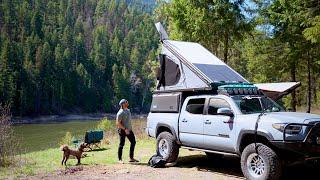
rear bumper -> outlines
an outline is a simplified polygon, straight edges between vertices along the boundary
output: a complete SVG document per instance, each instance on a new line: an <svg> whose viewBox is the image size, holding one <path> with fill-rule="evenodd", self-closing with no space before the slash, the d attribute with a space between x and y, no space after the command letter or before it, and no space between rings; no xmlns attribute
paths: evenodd
<svg viewBox="0 0 320 180"><path fill-rule="evenodd" d="M146 127L145 129L145 133L150 137L149 130L150 129Z"/></svg>
<svg viewBox="0 0 320 180"><path fill-rule="evenodd" d="M155 137L155 133L154 129L146 127L145 130L146 134L150 137Z"/></svg>

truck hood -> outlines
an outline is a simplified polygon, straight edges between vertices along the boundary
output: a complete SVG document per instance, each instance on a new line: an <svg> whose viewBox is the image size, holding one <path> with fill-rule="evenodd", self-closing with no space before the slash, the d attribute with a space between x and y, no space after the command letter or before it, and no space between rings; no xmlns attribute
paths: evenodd
<svg viewBox="0 0 320 180"><path fill-rule="evenodd" d="M261 118L264 119L271 119L285 123L307 123L305 124L315 121L320 121L320 115L312 114L308 113L290 112L270 112L272 113L267 113Z"/></svg>

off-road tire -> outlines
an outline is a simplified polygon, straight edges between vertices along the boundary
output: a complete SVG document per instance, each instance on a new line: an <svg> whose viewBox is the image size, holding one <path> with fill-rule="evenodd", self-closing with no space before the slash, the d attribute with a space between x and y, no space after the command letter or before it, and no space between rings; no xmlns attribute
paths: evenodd
<svg viewBox="0 0 320 180"><path fill-rule="evenodd" d="M257 152L254 143L247 145L246 147L243 151L241 157L241 168L243 173L246 178L247 179L251 180L255 179L262 180L275 180L280 179L281 175L281 163L279 158L275 152L270 148L267 146L263 144L259 143L256 144L257 148ZM247 166L247 161L250 155L256 153L263 158L265 164L264 173L258 178L251 175L249 171L250 167Z"/></svg>
<svg viewBox="0 0 320 180"><path fill-rule="evenodd" d="M158 135L157 140L157 154L161 156L161 153L159 151L159 141L160 143L161 139L165 139L167 141L168 145L168 152L166 156L164 157L163 158L169 163L175 162L177 160L179 152L179 147L174 136L171 133L167 132L162 132Z"/></svg>

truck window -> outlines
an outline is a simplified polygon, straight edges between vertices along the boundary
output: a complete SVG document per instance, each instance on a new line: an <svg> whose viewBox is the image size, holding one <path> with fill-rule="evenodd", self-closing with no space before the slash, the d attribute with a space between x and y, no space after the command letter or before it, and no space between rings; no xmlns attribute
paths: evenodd
<svg viewBox="0 0 320 180"><path fill-rule="evenodd" d="M186 107L186 111L193 114L203 114L204 105L205 101L205 98L197 98L195 99L191 99L189 100L187 105Z"/></svg>
<svg viewBox="0 0 320 180"><path fill-rule="evenodd" d="M266 112L277 112L281 111L281 112L285 111L284 108L283 108L275 102L269 98L264 96L232 96L232 98L235 102L241 111L242 113L247 114L257 113L261 113L264 107L266 110Z"/></svg>
<svg viewBox="0 0 320 180"><path fill-rule="evenodd" d="M211 115L217 115L217 110L220 108L230 108L230 106L228 102L223 99L213 98L211 98L209 102L208 110L208 114Z"/></svg>

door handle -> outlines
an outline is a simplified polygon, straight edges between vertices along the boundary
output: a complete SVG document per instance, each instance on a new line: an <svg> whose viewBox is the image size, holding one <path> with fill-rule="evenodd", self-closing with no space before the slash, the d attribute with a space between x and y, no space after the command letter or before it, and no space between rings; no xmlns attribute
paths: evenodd
<svg viewBox="0 0 320 180"><path fill-rule="evenodd" d="M183 119L182 122L189 122L185 119Z"/></svg>
<svg viewBox="0 0 320 180"><path fill-rule="evenodd" d="M209 120L207 120L203 123L206 124L211 124L211 121Z"/></svg>

